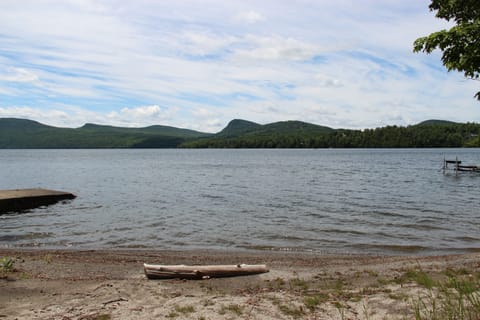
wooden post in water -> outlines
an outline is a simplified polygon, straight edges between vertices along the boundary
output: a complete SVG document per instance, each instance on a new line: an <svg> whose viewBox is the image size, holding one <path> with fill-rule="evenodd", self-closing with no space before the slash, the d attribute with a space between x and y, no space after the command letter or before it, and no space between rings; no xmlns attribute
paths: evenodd
<svg viewBox="0 0 480 320"><path fill-rule="evenodd" d="M458 156L456 156L455 163L455 173L457 177L458 175L459 167Z"/></svg>

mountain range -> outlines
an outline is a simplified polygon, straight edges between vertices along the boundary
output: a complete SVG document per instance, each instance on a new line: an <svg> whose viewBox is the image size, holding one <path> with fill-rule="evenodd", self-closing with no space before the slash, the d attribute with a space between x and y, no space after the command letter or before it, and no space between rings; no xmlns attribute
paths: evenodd
<svg viewBox="0 0 480 320"><path fill-rule="evenodd" d="M405 127L389 126L373 129L358 130L336 129L299 121L283 121L263 125L253 122L239 119L231 120L224 129L214 134L167 126L157 125L140 128L129 128L92 124L88 123L78 128L63 128L45 125L32 120L12 118L0 118L0 149L41 148L175 148L179 147L194 148L271 148L326 147L448 147L476 146L480 129L479 125L474 123L464 124L441 120L428 120L416 125Z"/></svg>
<svg viewBox="0 0 480 320"><path fill-rule="evenodd" d="M0 118L0 148L146 148L150 147L159 148L173 148L187 140L208 136L209 134L186 129L158 125L141 128L129 128L109 126L93 124L86 124L79 128L62 128L45 125L35 121L25 119L7 118Z"/></svg>

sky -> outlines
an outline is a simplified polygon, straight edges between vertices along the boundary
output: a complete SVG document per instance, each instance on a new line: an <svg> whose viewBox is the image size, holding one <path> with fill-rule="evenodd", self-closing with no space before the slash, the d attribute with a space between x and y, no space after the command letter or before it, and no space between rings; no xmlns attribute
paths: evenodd
<svg viewBox="0 0 480 320"><path fill-rule="evenodd" d="M412 52L413 41L432 32L451 27L447 22L436 18L428 8L430 1L422 0L187 0L20 0L0 0L0 117L25 118L60 127L79 127L86 123L131 127L142 127L157 124L186 128L207 132L218 132L233 119L244 119L262 124L288 120L298 120L336 128L364 129L393 125L407 126L429 119L439 119L463 122L480 122L480 103L472 97L479 89L479 82L465 79L460 72L447 72L441 62L441 53L425 54Z"/></svg>

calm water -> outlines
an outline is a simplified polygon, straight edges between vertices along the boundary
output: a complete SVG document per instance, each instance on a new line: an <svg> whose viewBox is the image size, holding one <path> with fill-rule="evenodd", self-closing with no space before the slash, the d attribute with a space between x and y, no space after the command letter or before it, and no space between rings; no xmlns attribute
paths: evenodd
<svg viewBox="0 0 480 320"><path fill-rule="evenodd" d="M41 187L74 192L78 197L74 200L25 212L0 216L0 247L91 248L219 249L238 250L291 250L336 253L434 254L480 250L480 174L443 175L440 169L444 158L459 158L465 163L480 164L480 149L435 149L381 150L373 149L349 150L171 150L0 150L0 189Z"/></svg>

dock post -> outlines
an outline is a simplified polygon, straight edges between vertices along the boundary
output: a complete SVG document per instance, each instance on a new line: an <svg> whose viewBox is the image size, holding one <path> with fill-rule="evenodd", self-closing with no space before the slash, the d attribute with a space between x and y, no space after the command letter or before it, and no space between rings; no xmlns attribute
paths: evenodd
<svg viewBox="0 0 480 320"><path fill-rule="evenodd" d="M458 175L458 170L459 172L458 168L459 170L458 156L456 156L455 163L455 173L457 177Z"/></svg>

